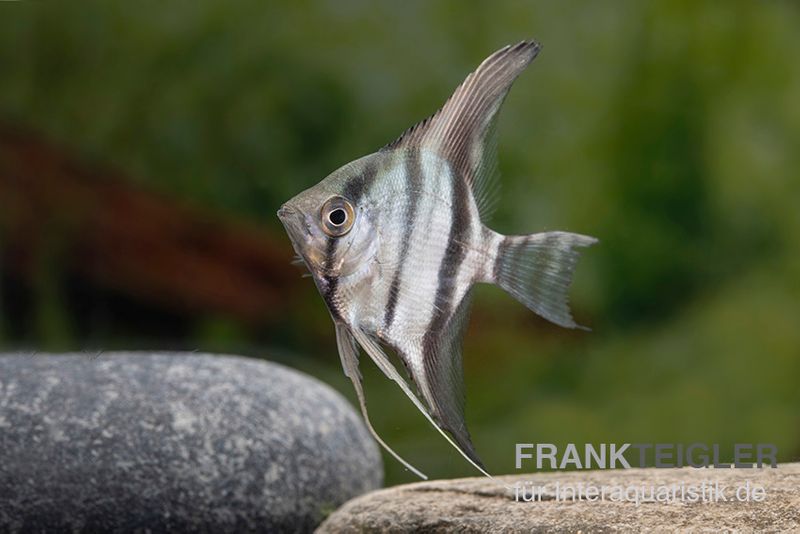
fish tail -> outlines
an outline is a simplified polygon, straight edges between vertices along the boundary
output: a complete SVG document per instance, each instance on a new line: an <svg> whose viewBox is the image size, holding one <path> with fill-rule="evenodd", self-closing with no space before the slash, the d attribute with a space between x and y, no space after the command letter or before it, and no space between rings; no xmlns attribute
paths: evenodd
<svg viewBox="0 0 800 534"><path fill-rule="evenodd" d="M568 291L579 255L578 247L586 247L594 244L599 240L589 236L565 232L556 231L522 236L503 236L495 234L496 253L493 262L490 281L498 285L535 313L554 323L567 328L586 328L576 324L571 315L568 303Z"/></svg>

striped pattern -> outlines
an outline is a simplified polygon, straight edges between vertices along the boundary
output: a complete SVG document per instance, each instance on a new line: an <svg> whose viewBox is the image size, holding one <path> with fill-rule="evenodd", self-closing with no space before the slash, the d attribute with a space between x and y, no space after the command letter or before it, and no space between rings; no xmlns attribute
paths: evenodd
<svg viewBox="0 0 800 534"><path fill-rule="evenodd" d="M439 391L432 383L431 371L442 367L440 359L461 359L453 350L459 350L460 337L443 353L439 341L445 336L456 313L477 277L487 266L487 256L483 252L483 230L474 199L466 182L457 178L449 163L430 151L404 150L397 158L394 178L376 186L374 193L376 199L385 198L386 209L378 213L378 224L393 228L399 226L407 229L392 246L387 243L383 264L391 266L375 285L367 298L374 303L382 303L375 311L383 310L381 323L376 326L367 324L362 326L396 350L437 422L452 433L455 439L474 461L479 462L466 432L462 410L450 406L462 406L461 401L450 399L450 389L460 389L460 384L446 384L447 389ZM459 412L458 421L446 415Z"/></svg>
<svg viewBox="0 0 800 534"><path fill-rule="evenodd" d="M320 292L334 319L338 320L342 318L344 300L338 290L340 277L329 273L336 267L337 253L342 240L330 238L326 242L323 263L323 275L319 277L317 282ZM353 205L357 206L376 183L376 177L379 167L379 163L370 157L361 166L352 164L344 168L347 178L343 183L340 194L350 201Z"/></svg>
<svg viewBox="0 0 800 534"><path fill-rule="evenodd" d="M417 226L417 217L419 202L418 198L424 182L424 178L421 163L420 154L416 151L410 151L406 156L403 176L404 188L404 202L402 214L402 219L409 227L413 228ZM395 315L405 264L408 257L411 242L408 238L402 241L396 267L389 289L388 300L385 307L385 313L383 321L383 328L390 331Z"/></svg>
<svg viewBox="0 0 800 534"><path fill-rule="evenodd" d="M366 417L354 343L358 343L390 378L396 381L440 431L475 466L486 474L471 442L464 419L461 343L469 312L471 289L475 282L497 283L538 314L565 326L575 326L566 304L566 292L577 258L575 247L592 244L593 238L560 232L506 238L483 225L488 213L496 165L493 133L496 114L515 79L538 53L539 45L531 41L503 48L489 57L464 81L439 111L415 126L376 153L346 165L315 186L290 201L291 211L304 213L303 222L285 223L297 249L308 265L336 323L340 352L346 374L353 380ZM329 237L315 230L314 212L334 194L346 198L353 206L357 217L350 232L340 237ZM392 367L377 341L395 350L416 386L425 408Z"/></svg>

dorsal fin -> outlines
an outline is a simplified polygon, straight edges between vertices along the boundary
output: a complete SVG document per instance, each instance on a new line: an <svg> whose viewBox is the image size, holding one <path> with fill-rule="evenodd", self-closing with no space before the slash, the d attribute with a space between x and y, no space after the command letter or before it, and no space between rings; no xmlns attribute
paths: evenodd
<svg viewBox="0 0 800 534"><path fill-rule="evenodd" d="M399 138L385 146L382 150L413 148L433 150L449 161L457 176L465 180L471 188L483 220L490 215L494 190L497 184L496 145L494 138L494 124L496 115L513 82L541 50L539 44L533 41L524 41L515 45L502 48L484 60L478 68L466 78L440 110L404 132Z"/></svg>

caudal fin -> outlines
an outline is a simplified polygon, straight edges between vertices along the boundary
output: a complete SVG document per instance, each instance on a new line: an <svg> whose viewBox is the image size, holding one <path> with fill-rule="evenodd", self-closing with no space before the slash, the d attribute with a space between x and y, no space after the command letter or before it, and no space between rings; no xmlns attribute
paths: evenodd
<svg viewBox="0 0 800 534"><path fill-rule="evenodd" d="M597 242L596 238L565 232L549 232L520 236L506 236L499 244L493 270L493 281L534 312L554 323L567 328L582 328L573 321L568 304L568 291L579 255L577 248L589 246Z"/></svg>

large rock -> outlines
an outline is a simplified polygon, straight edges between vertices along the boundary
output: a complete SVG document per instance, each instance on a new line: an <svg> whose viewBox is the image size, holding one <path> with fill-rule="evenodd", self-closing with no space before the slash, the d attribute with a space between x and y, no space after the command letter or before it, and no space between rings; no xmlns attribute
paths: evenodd
<svg viewBox="0 0 800 534"><path fill-rule="evenodd" d="M380 486L382 482L381 456L356 413L342 397L321 382L280 365L238 357L191 354L104 353L96 357L89 354L0 356L0 531L130 530L179 531L309 531L345 500Z"/></svg>
<svg viewBox="0 0 800 534"><path fill-rule="evenodd" d="M800 532L800 463L778 465L776 469L640 469L552 473L496 477L494 481L483 478L475 478L417 483L377 491L352 500L329 517L319 528L318 533L355 532L606 532L676 531ZM690 503L680 499L670 502L635 502L635 493L629 493L631 500L611 501L613 488L645 487L645 497L649 497L649 486L684 486L687 497L689 485L700 486L704 481L719 484L728 501ZM607 487L606 501L601 502L593 495L573 502L565 486L577 487L581 484ZM517 502L513 487L527 482L543 488L541 499L530 502ZM744 498L746 494L753 495L757 486L765 488L763 502L740 502L736 500L737 489L747 487L738 493ZM560 502L555 499L556 482L562 490Z"/></svg>

